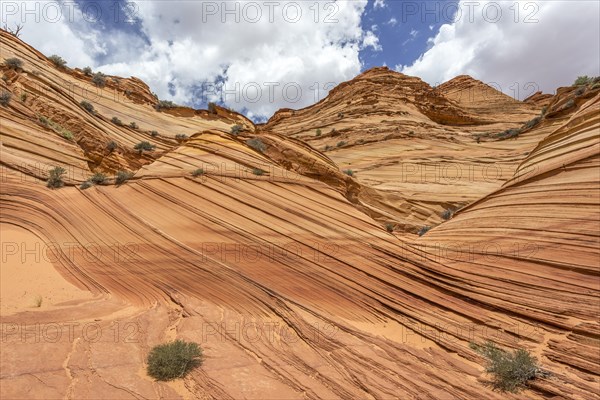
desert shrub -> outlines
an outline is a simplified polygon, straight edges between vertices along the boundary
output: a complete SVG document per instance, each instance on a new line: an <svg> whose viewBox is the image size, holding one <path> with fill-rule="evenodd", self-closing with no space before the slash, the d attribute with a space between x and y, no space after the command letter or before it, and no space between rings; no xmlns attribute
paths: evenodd
<svg viewBox="0 0 600 400"><path fill-rule="evenodd" d="M189 372L202 364L202 350L198 344L181 340L159 345L153 347L148 355L147 362L147 372L149 376L161 381L167 381L183 377Z"/></svg>
<svg viewBox="0 0 600 400"><path fill-rule="evenodd" d="M193 176L196 177L204 175L205 171L201 168L194 170L192 173Z"/></svg>
<svg viewBox="0 0 600 400"><path fill-rule="evenodd" d="M130 122L129 127L132 129L138 129L139 127L136 122Z"/></svg>
<svg viewBox="0 0 600 400"><path fill-rule="evenodd" d="M574 86L579 86L586 85L592 81L594 79L587 76L579 76L575 81L573 85Z"/></svg>
<svg viewBox="0 0 600 400"><path fill-rule="evenodd" d="M208 105L208 111L212 114L216 114L217 112L217 108L215 103L213 102L209 102Z"/></svg>
<svg viewBox="0 0 600 400"><path fill-rule="evenodd" d="M261 176L265 173L264 172L263 170L258 168L254 168L252 171L253 174L257 176Z"/></svg>
<svg viewBox="0 0 600 400"><path fill-rule="evenodd" d="M540 115L527 122L524 126L525 129L530 129L534 127L540 123L541 119Z"/></svg>
<svg viewBox="0 0 600 400"><path fill-rule="evenodd" d="M92 78L92 84L93 82L96 86L101 88L105 86L106 84L106 78L104 74L100 72L98 72L94 74Z"/></svg>
<svg viewBox="0 0 600 400"><path fill-rule="evenodd" d="M21 93L20 98L21 102L25 102L27 99L27 94L25 93Z"/></svg>
<svg viewBox="0 0 600 400"><path fill-rule="evenodd" d="M600 88L600 82L598 82L594 83L591 87L591 90L594 90Z"/></svg>
<svg viewBox="0 0 600 400"><path fill-rule="evenodd" d="M61 57L57 55L51 55L51 56L47 58L58 68L65 68L67 64L67 62Z"/></svg>
<svg viewBox="0 0 600 400"><path fill-rule="evenodd" d="M486 372L493 376L492 384L493 388L505 392L517 392L526 386L527 382L537 377L544 377L549 376L549 373L543 370L538 364L537 359L524 349L516 349L512 353L497 347L493 342L488 341L481 345L474 343L469 344L471 348L481 355L486 358Z"/></svg>
<svg viewBox="0 0 600 400"><path fill-rule="evenodd" d="M157 137L159 133L157 131L153 130L154 131L150 131L150 135L153 137Z"/></svg>
<svg viewBox="0 0 600 400"><path fill-rule="evenodd" d="M315 136L318 137L319 137L323 134L322 133L321 129L317 129L316 132Z"/></svg>
<svg viewBox="0 0 600 400"><path fill-rule="evenodd" d="M109 152L112 152L118 148L118 144L114 141L109 141L106 147Z"/></svg>
<svg viewBox="0 0 600 400"><path fill-rule="evenodd" d="M43 302L43 298L40 296L36 296L35 300L34 301L34 305L36 308L40 308L41 307Z"/></svg>
<svg viewBox="0 0 600 400"><path fill-rule="evenodd" d="M118 171L116 175L115 180L116 185L120 185L131 179L133 177L133 173L126 171L121 171L123 170L119 171Z"/></svg>
<svg viewBox="0 0 600 400"><path fill-rule="evenodd" d="M189 138L188 137L186 134L176 134L175 137L176 140L180 142L185 140Z"/></svg>
<svg viewBox="0 0 600 400"><path fill-rule="evenodd" d="M387 223L385 226L386 230L391 233L392 232L394 231L394 224L390 223Z"/></svg>
<svg viewBox="0 0 600 400"><path fill-rule="evenodd" d="M46 117L42 116L39 116L38 119L41 124L45 126L47 126L49 121Z"/></svg>
<svg viewBox="0 0 600 400"><path fill-rule="evenodd" d="M345 174L352 177L354 176L354 171L350 169L342 171L345 173L343 174Z"/></svg>
<svg viewBox="0 0 600 400"><path fill-rule="evenodd" d="M324 147L324 151L328 151L332 149L333 147L329 145L327 145Z"/></svg>
<svg viewBox="0 0 600 400"><path fill-rule="evenodd" d="M6 106L9 104L12 97L12 95L11 93L6 91L2 91L1 93L0 91L0 103L2 106Z"/></svg>
<svg viewBox="0 0 600 400"><path fill-rule="evenodd" d="M4 62L7 67L13 69L18 69L22 68L23 64L23 62L21 59L14 57L4 60L6 61Z"/></svg>
<svg viewBox="0 0 600 400"><path fill-rule="evenodd" d="M67 130L63 128L61 132L62 137L66 139L67 140L72 141L74 140L74 136L71 131Z"/></svg>
<svg viewBox="0 0 600 400"><path fill-rule="evenodd" d="M97 184L101 184L105 183L106 179L107 179L106 175L98 172L99 173L96 173L89 179L92 183Z"/></svg>
<svg viewBox="0 0 600 400"><path fill-rule="evenodd" d="M92 70L89 66L84 68L83 67L82 73L83 71L84 75L88 76L92 76Z"/></svg>
<svg viewBox="0 0 600 400"><path fill-rule="evenodd" d="M140 154L144 151L153 151L155 148L156 147L149 142L147 141L143 141L138 143L134 146L134 149L140 152Z"/></svg>
<svg viewBox="0 0 600 400"><path fill-rule="evenodd" d="M122 126L123 124L121 120L117 117L116 116L111 119L111 120L114 124L118 126Z"/></svg>
<svg viewBox="0 0 600 400"><path fill-rule="evenodd" d="M96 113L95 112L94 107L90 102L84 100L80 102L80 106L88 112L92 114Z"/></svg>
<svg viewBox="0 0 600 400"><path fill-rule="evenodd" d="M424 226L418 231L418 235L421 236L422 236L426 233L431 229L431 226Z"/></svg>
<svg viewBox="0 0 600 400"><path fill-rule="evenodd" d="M575 93L576 96L581 96L585 91L585 87L581 87L577 89Z"/></svg>
<svg viewBox="0 0 600 400"><path fill-rule="evenodd" d="M342 141L338 142L336 146L338 147L342 147L346 145L348 143L345 141Z"/></svg>
<svg viewBox="0 0 600 400"><path fill-rule="evenodd" d="M412 130L407 133L412 136L413 135L416 133Z"/></svg>
<svg viewBox="0 0 600 400"><path fill-rule="evenodd" d="M159 100L155 106L156 111L157 110L160 111L164 109L169 109L177 107L177 106L174 102L166 100Z"/></svg>
<svg viewBox="0 0 600 400"><path fill-rule="evenodd" d="M237 124L231 128L231 134L235 136L239 135L243 128L241 125Z"/></svg>
<svg viewBox="0 0 600 400"><path fill-rule="evenodd" d="M47 181L47 187L52 188L59 188L63 186L64 186L63 176L66 174L66 170L62 167L57 166L49 171L49 177Z"/></svg>
<svg viewBox="0 0 600 400"><path fill-rule="evenodd" d="M454 211L450 209L447 209L442 212L441 216L444 220L448 220L452 218L454 214Z"/></svg>
<svg viewBox="0 0 600 400"><path fill-rule="evenodd" d="M261 153L262 153L266 151L267 147L262 141L260 138L254 138L246 140L246 144L255 150Z"/></svg>
<svg viewBox="0 0 600 400"><path fill-rule="evenodd" d="M494 135L494 137L500 140L504 140L518 137L522 130L515 128L512 129L509 129L503 132Z"/></svg>
<svg viewBox="0 0 600 400"><path fill-rule="evenodd" d="M575 101L572 99L571 99L567 101L562 107L563 110L571 108L575 106Z"/></svg>
<svg viewBox="0 0 600 400"><path fill-rule="evenodd" d="M80 184L79 188L82 190L88 189L89 188L93 186L92 182L88 181L84 181L84 182Z"/></svg>
<svg viewBox="0 0 600 400"><path fill-rule="evenodd" d="M341 112L339 113L338 114L338 118L343 118L344 116L345 115Z"/></svg>

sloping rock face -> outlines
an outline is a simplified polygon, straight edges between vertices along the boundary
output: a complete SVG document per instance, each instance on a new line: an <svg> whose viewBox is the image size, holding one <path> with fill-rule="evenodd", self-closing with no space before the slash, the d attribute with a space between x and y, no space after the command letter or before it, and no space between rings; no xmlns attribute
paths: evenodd
<svg viewBox="0 0 600 400"><path fill-rule="evenodd" d="M410 201L411 183L380 172L372 174L377 190L355 178L342 173L336 152L324 153L271 127L257 127L237 114L218 108L215 113L179 108L158 112L143 83L120 79L133 101L116 101L110 84L93 102L95 115L79 107L84 97L62 89L63 84L82 81L77 71L55 69L42 55L2 31L1 58L18 57L26 63L21 71L3 69L2 89L13 94L8 106L0 106L2 181L0 188L0 228L2 232L2 282L19 282L20 301L1 302L0 391L1 398L341 398L520 398L492 391L485 383L482 359L469 348L470 341L492 340L506 347L530 349L552 376L534 381L524 395L530 398L597 398L599 381L598 196L598 90L559 90L541 121L512 140L497 140L487 135L477 144L474 135L488 129L443 128L425 116L421 121L439 132L426 136L424 128L409 139L398 138L384 142L429 161L447 152L465 163L511 164L486 188L464 181L448 190L469 205L423 236L389 234L373 217L387 206L396 211L403 202L389 197L398 191ZM145 373L145 360L151 346L178 338L198 342L206 354L202 366L180 380L168 383L154 381ZM136 174L123 185L97 185L84 190L76 186L95 172L110 172L125 168ZM52 190L44 185L48 168L57 165L73 170L62 189ZM61 276L47 281L48 291L29 282L50 263ZM39 112L52 109L51 119L73 133L74 141L66 140L55 125L39 126ZM416 199L406 210L423 209L423 215L412 217L422 225L434 207ZM118 142L118 156L96 157L108 139ZM44 95L32 99L31 75L48 87ZM142 139L156 145L156 151L140 154L131 148ZM360 162L381 157L383 150L359 154ZM137 130L113 124L112 116L138 125ZM521 115L516 122L491 124L494 128L521 126ZM244 125L238 136L229 132L234 124ZM26 100L19 100L22 88L28 88ZM450 110L457 102L440 100ZM32 307L35 294L43 300Z"/></svg>

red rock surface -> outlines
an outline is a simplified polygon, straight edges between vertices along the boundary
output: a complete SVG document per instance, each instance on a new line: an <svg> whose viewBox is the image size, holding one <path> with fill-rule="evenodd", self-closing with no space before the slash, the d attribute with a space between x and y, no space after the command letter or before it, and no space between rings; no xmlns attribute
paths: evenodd
<svg viewBox="0 0 600 400"><path fill-rule="evenodd" d="M93 100L96 116L78 106L83 96L63 88L86 81L76 70L56 70L40 53L1 31L1 59L16 56L26 62L22 71L1 70L7 78L0 85L14 95L9 105L0 107L2 182L0 186L0 222L3 250L2 281L20 285L19 301L3 301L0 311L3 337L0 343L0 397L5 398L472 398L598 398L600 325L599 252L599 90L589 87L579 95L571 87L559 90L539 124L510 140L497 140L493 134L521 125L539 114L538 107L496 95L497 107L477 101L465 104L451 97L474 80L463 77L435 91L419 80L378 68L332 91L329 98L305 110L280 112L265 126L255 127L243 117L219 108L216 114L180 108L158 113L145 84L133 79L119 81L133 101L115 101L121 85L108 86ZM469 348L469 342L487 339L509 348L527 347L553 376L536 380L521 396L498 393L484 385L483 360ZM206 361L183 380L160 384L145 374L145 359L151 346L178 338L195 341L203 347ZM463 166L501 165L495 178L429 183L413 176L399 180L388 168L401 159L417 165L450 162ZM136 175L122 186L98 185L82 191L76 186L94 172L129 169ZM70 172L64 188L50 191L44 184L49 166L64 165ZM42 112L73 132L73 142L36 122ZM142 139L157 145L157 151L140 155L131 148ZM457 203L465 207L444 223L438 212ZM353 144L321 154L321 146L344 138ZM139 129L119 127L110 122L113 116L138 123ZM426 224L440 224L421 237L409 233ZM117 154L103 154L108 139L119 143ZM247 144L255 136L267 147L263 154ZM398 226L397 236L384 231L386 217ZM22 258L37 242L40 259ZM237 137L228 132L238 122L247 128ZM48 275L45 287L34 278L36 271ZM339 171L351 167L358 172L354 179ZM31 306L35 294L44 298L39 308ZM202 167L205 174L193 178L190 173ZM189 135L184 141L175 140L177 134ZM50 263L60 275L51 275Z"/></svg>

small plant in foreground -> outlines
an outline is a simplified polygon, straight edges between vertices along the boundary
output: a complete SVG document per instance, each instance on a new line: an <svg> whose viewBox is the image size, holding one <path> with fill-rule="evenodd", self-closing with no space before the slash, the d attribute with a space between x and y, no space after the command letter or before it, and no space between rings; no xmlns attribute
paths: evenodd
<svg viewBox="0 0 600 400"><path fill-rule="evenodd" d="M470 347L482 356L486 358L486 372L493 376L492 384L493 388L505 392L517 392L525 387L529 381L538 377L548 377L550 374L539 366L536 358L524 349L516 349L512 353L497 347L493 342L488 341L483 344L470 343Z"/></svg>
<svg viewBox="0 0 600 400"><path fill-rule="evenodd" d="M153 137L157 137L159 135L158 131L152 130L154 131L150 131L150 135Z"/></svg>
<svg viewBox="0 0 600 400"><path fill-rule="evenodd" d="M594 79L587 76L579 76L575 81L573 85L574 86L581 86L586 85L591 82Z"/></svg>
<svg viewBox="0 0 600 400"><path fill-rule="evenodd" d="M418 235L421 236L422 236L426 233L431 229L431 226L424 226L418 231Z"/></svg>
<svg viewBox="0 0 600 400"><path fill-rule="evenodd" d="M342 147L346 145L348 143L345 141L341 141L337 143L336 147Z"/></svg>
<svg viewBox="0 0 600 400"><path fill-rule="evenodd" d="M345 172L343 173L351 177L355 176L354 175L354 171L350 169L342 171Z"/></svg>
<svg viewBox="0 0 600 400"><path fill-rule="evenodd" d="M37 296L35 299L34 304L36 308L40 308L41 307L43 302L43 298L41 296Z"/></svg>
<svg viewBox="0 0 600 400"><path fill-rule="evenodd" d="M194 170L192 173L193 176L196 177L204 175L205 171L201 168Z"/></svg>
<svg viewBox="0 0 600 400"><path fill-rule="evenodd" d="M254 168L252 171L253 174L257 176L260 176L264 175L264 171L263 170L258 168Z"/></svg>
<svg viewBox="0 0 600 400"><path fill-rule="evenodd" d="M454 214L454 211L450 209L447 209L442 212L441 216L444 220L448 220L452 218Z"/></svg>
<svg viewBox="0 0 600 400"><path fill-rule="evenodd" d="M25 102L27 99L27 93L21 93L20 98L21 102Z"/></svg>
<svg viewBox="0 0 600 400"><path fill-rule="evenodd" d="M88 181L84 181L84 182L80 184L79 188L82 190L85 190L93 186L92 182Z"/></svg>
<svg viewBox="0 0 600 400"><path fill-rule="evenodd" d="M49 171L49 177L47 183L47 187L52 188L59 188L63 186L64 186L64 181L62 179L65 174L66 174L66 170L62 167L57 166Z"/></svg>
<svg viewBox="0 0 600 400"><path fill-rule="evenodd" d="M88 67L83 68L82 73L83 71L84 75L88 76L92 76L92 72L93 74L91 67L88 66Z"/></svg>
<svg viewBox="0 0 600 400"><path fill-rule="evenodd" d="M394 230L394 224L390 223L388 223L385 225L387 232L388 232L392 233Z"/></svg>
<svg viewBox="0 0 600 400"><path fill-rule="evenodd" d="M231 128L231 134L235 136L236 136L240 134L243 128L241 125L237 124Z"/></svg>
<svg viewBox="0 0 600 400"><path fill-rule="evenodd" d="M139 127L136 122L130 122L129 127L132 129L138 129Z"/></svg>
<svg viewBox="0 0 600 400"><path fill-rule="evenodd" d="M51 62L58 68L65 68L67 64L67 62L61 57L57 55L50 55L52 56L48 57Z"/></svg>
<svg viewBox="0 0 600 400"><path fill-rule="evenodd" d="M118 126L122 126L123 124L121 120L117 117L116 116L112 118L111 121L112 122L116 125Z"/></svg>
<svg viewBox="0 0 600 400"><path fill-rule="evenodd" d="M189 137L185 134L176 134L175 139L179 142L185 141Z"/></svg>
<svg viewBox="0 0 600 400"><path fill-rule="evenodd" d="M261 153L262 153L266 151L267 147L262 141L260 138L254 138L246 140L246 144L255 150Z"/></svg>
<svg viewBox="0 0 600 400"><path fill-rule="evenodd" d="M177 340L173 342L160 345L153 347L148 356L147 361L147 373L156 380L167 381L183 377L189 372L202 364L202 350L198 344L181 340Z"/></svg>
<svg viewBox="0 0 600 400"><path fill-rule="evenodd" d="M14 69L18 69L22 68L23 64L23 62L21 59L14 57L13 57L5 60L4 64L9 68Z"/></svg>
<svg viewBox="0 0 600 400"><path fill-rule="evenodd" d="M177 103L176 105L174 102L166 100L159 100L155 106L156 111L160 111L164 109L169 109L177 107Z"/></svg>
<svg viewBox="0 0 600 400"><path fill-rule="evenodd" d="M112 153L112 152L118 148L118 144L114 141L109 141L106 147L108 151Z"/></svg>
<svg viewBox="0 0 600 400"><path fill-rule="evenodd" d="M209 113L213 114L217 114L217 108L215 103L213 102L209 102L208 105L208 109Z"/></svg>
<svg viewBox="0 0 600 400"><path fill-rule="evenodd" d="M1 93L0 91L0 104L3 106L7 106L9 103L12 97L12 95L11 93L6 91L2 91Z"/></svg>
<svg viewBox="0 0 600 400"><path fill-rule="evenodd" d="M323 134L322 133L321 129L317 129L316 132L315 136L318 137L319 137Z"/></svg>
<svg viewBox="0 0 600 400"><path fill-rule="evenodd" d="M133 177L133 173L126 171L118 171L116 175L115 180L116 185L120 185L131 179Z"/></svg>
<svg viewBox="0 0 600 400"><path fill-rule="evenodd" d="M90 102L84 100L80 102L80 106L88 112L92 114L96 113L95 112L94 107Z"/></svg>
<svg viewBox="0 0 600 400"><path fill-rule="evenodd" d="M139 151L140 155L141 154L145 151L153 151L155 148L155 146L151 144L152 143L146 141L142 141L142 142L137 143L134 147L135 150Z"/></svg>

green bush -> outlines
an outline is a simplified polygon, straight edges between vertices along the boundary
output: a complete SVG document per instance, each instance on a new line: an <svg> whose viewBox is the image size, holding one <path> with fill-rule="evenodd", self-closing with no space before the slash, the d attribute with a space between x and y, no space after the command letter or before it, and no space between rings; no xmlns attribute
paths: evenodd
<svg viewBox="0 0 600 400"><path fill-rule="evenodd" d="M115 180L116 185L120 185L131 179L133 177L133 173L126 171L118 171L116 175Z"/></svg>
<svg viewBox="0 0 600 400"><path fill-rule="evenodd" d="M329 145L327 145L324 147L324 151L328 151L332 149L333 149L333 147Z"/></svg>
<svg viewBox="0 0 600 400"><path fill-rule="evenodd" d="M593 78L591 78L587 76L579 76L575 81L573 85L574 86L579 86L586 85L592 82Z"/></svg>
<svg viewBox="0 0 600 400"><path fill-rule="evenodd" d="M421 236L422 236L426 233L431 229L431 226L424 226L418 231L418 235Z"/></svg>
<svg viewBox="0 0 600 400"><path fill-rule="evenodd" d="M147 360L147 372L149 376L161 381L167 381L183 377L194 368L199 367L202 363L202 350L198 344L191 342L186 342L181 340L177 340L173 342L156 346L150 351Z"/></svg>
<svg viewBox="0 0 600 400"><path fill-rule="evenodd" d="M449 209L447 209L442 212L441 216L444 220L448 220L452 218L454 214L454 211Z"/></svg>
<svg viewBox="0 0 600 400"><path fill-rule="evenodd" d="M493 342L488 341L481 345L471 342L470 347L482 356L486 358L486 372L492 375L493 379L492 384L493 388L505 392L517 392L525 387L527 382L537 377L546 377L550 375L537 364L537 359L524 349L516 349L512 353L497 347Z"/></svg>
<svg viewBox="0 0 600 400"><path fill-rule="evenodd" d="M153 130L154 131L150 131L150 135L153 137L156 137L160 134L157 131Z"/></svg>
<svg viewBox="0 0 600 400"><path fill-rule="evenodd" d="M322 133L321 129L317 129L316 132L315 136L318 137L319 137L323 134Z"/></svg>
<svg viewBox="0 0 600 400"><path fill-rule="evenodd" d="M175 139L179 142L180 142L184 141L188 139L188 136L185 134L176 134Z"/></svg>
<svg viewBox="0 0 600 400"><path fill-rule="evenodd" d="M27 93L21 93L20 98L21 102L25 102L27 99Z"/></svg>
<svg viewBox="0 0 600 400"><path fill-rule="evenodd" d="M264 175L264 171L263 170L258 168L254 168L252 171L253 174L257 176L260 176Z"/></svg>
<svg viewBox="0 0 600 400"><path fill-rule="evenodd" d="M92 70L89 66L84 68L83 67L82 73L83 71L84 75L88 76L92 76Z"/></svg>
<svg viewBox="0 0 600 400"><path fill-rule="evenodd" d="M61 57L57 55L51 55L51 56L47 58L58 68L65 68L67 64L67 62Z"/></svg>
<svg viewBox="0 0 600 400"><path fill-rule="evenodd" d="M97 184L104 184L107 178L105 174L100 173L96 173L89 179L92 183Z"/></svg>
<svg viewBox="0 0 600 400"><path fill-rule="evenodd" d="M521 132L521 129L515 128L511 129L509 129L500 133L494 135L494 137L500 140L505 140L518 137Z"/></svg>
<svg viewBox="0 0 600 400"><path fill-rule="evenodd" d="M156 111L160 111L164 109L169 109L177 107L177 104L173 103L175 102L164 100L159 100L155 106Z"/></svg>
<svg viewBox="0 0 600 400"><path fill-rule="evenodd" d="M64 181L62 179L65 174L66 174L66 170L62 167L57 166L49 171L49 177L47 181L47 187L52 188L59 188L63 186L64 186Z"/></svg>
<svg viewBox="0 0 600 400"><path fill-rule="evenodd" d="M22 68L23 64L23 61L18 58L14 57L13 57L5 60L5 65L9 68L14 69L18 69Z"/></svg>
<svg viewBox="0 0 600 400"><path fill-rule="evenodd" d="M5 106L6 106L9 104L12 97L12 95L11 93L6 91L2 91L1 93L0 91L0 105Z"/></svg>
<svg viewBox="0 0 600 400"><path fill-rule="evenodd" d="M541 121L541 117L539 116L529 121L524 125L524 129L530 129L534 127L540 123Z"/></svg>
<svg viewBox="0 0 600 400"><path fill-rule="evenodd" d="M111 120L114 124L118 126L122 126L123 124L121 120L117 117L116 116L111 119Z"/></svg>
<svg viewBox="0 0 600 400"><path fill-rule="evenodd" d="M260 138L254 138L246 140L246 143L248 146L261 153L265 153L263 152L266 151L267 147L262 141Z"/></svg>
<svg viewBox="0 0 600 400"><path fill-rule="evenodd" d="M139 127L136 122L130 122L129 127L132 129L138 129Z"/></svg>
<svg viewBox="0 0 600 400"><path fill-rule="evenodd" d="M243 128L241 125L237 124L231 128L231 134L235 136L236 136L240 134Z"/></svg>
<svg viewBox="0 0 600 400"><path fill-rule="evenodd" d="M153 151L155 148L156 147L149 142L147 141L143 141L138 143L134 146L135 151L136 150L139 151L140 155L143 151Z"/></svg>
<svg viewBox="0 0 600 400"><path fill-rule="evenodd" d="M81 183L79 187L82 190L88 189L89 188L93 186L93 185L90 181L86 181L82 183Z"/></svg>
<svg viewBox="0 0 600 400"><path fill-rule="evenodd" d="M96 113L95 112L94 106L89 102L87 101L81 101L80 104L80 106L88 112L92 114Z"/></svg>
<svg viewBox="0 0 600 400"><path fill-rule="evenodd" d="M342 147L346 145L348 143L345 141L342 141L338 142L336 146L338 147Z"/></svg>
<svg viewBox="0 0 600 400"><path fill-rule="evenodd" d="M575 101L572 99L570 99L563 105L561 109L564 110L571 108L575 106Z"/></svg>
<svg viewBox="0 0 600 400"><path fill-rule="evenodd" d="M391 233L394 231L394 224L391 223L387 223L385 226L387 231Z"/></svg>
<svg viewBox="0 0 600 400"><path fill-rule="evenodd" d="M208 109L209 113L214 114L218 113L217 112L217 108L215 103L213 102L209 102L208 105Z"/></svg>
<svg viewBox="0 0 600 400"><path fill-rule="evenodd" d="M72 141L74 140L74 136L71 131L67 130L63 128L61 135L67 140Z"/></svg>
<svg viewBox="0 0 600 400"><path fill-rule="evenodd" d="M92 78L92 83L93 83L98 87L102 88L105 87L106 83L106 78L104 74L100 72L98 72L94 74Z"/></svg>
<svg viewBox="0 0 600 400"><path fill-rule="evenodd" d="M112 153L112 152L118 148L118 144L114 141L109 141L106 147L108 151Z"/></svg>
<svg viewBox="0 0 600 400"><path fill-rule="evenodd" d="M350 169L342 171L347 175L351 177L355 176L354 175L354 171Z"/></svg>
<svg viewBox="0 0 600 400"><path fill-rule="evenodd" d="M201 168L199 168L192 172L192 174L195 178L196 177L204 175L205 171Z"/></svg>

